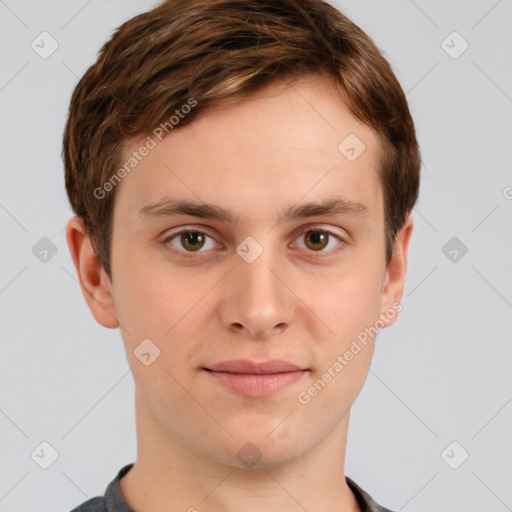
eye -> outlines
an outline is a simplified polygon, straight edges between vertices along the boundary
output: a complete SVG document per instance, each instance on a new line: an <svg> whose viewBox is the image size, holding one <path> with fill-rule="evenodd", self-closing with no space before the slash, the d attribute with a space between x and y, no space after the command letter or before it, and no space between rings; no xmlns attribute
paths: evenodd
<svg viewBox="0 0 512 512"><path fill-rule="evenodd" d="M177 232L171 235L164 240L165 244L169 243L179 251L183 253L183 249L187 252L195 253L200 252L202 248L210 249L215 247L214 243L207 244L207 239L213 240L208 234L203 231L188 229Z"/></svg>
<svg viewBox="0 0 512 512"><path fill-rule="evenodd" d="M195 257L194 253L206 252L204 250L215 249L216 244L212 237L205 232L195 229L184 229L169 235L162 243L171 245L176 251L187 257ZM343 248L344 242L342 238L332 231L326 229L314 227L311 227L301 233L298 239L303 239L306 241L304 245L296 245L303 249L307 249L312 252L329 253Z"/></svg>
<svg viewBox="0 0 512 512"><path fill-rule="evenodd" d="M305 245L299 247L311 250L311 251L316 252L329 253L336 250L336 245L340 249L343 247L344 243L343 239L335 233L326 229L314 227L302 232L298 239L305 239ZM331 248L326 250L326 249L331 244Z"/></svg>

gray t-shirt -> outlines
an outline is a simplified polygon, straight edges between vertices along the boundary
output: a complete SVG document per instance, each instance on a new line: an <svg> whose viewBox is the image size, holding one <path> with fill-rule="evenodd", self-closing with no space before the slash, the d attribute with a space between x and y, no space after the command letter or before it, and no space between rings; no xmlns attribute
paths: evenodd
<svg viewBox="0 0 512 512"><path fill-rule="evenodd" d="M108 485L103 497L95 497L90 499L71 511L72 512L134 512L127 504L122 494L120 486L120 479L132 468L133 462L121 468L117 475ZM357 500L362 512L391 512L390 510L379 505L371 498L371 496L362 489L353 481L349 478L345 477L348 485L353 492Z"/></svg>

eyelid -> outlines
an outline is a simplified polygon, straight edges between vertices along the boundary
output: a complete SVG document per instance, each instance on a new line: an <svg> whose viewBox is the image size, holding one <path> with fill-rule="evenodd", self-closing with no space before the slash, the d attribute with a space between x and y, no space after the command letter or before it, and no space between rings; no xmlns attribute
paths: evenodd
<svg viewBox="0 0 512 512"><path fill-rule="evenodd" d="M311 224L309 225L301 226L299 233L305 233L309 231L322 231L327 232L332 235L342 239L348 235L345 230L341 228L342 233L337 232L334 228L321 224Z"/></svg>

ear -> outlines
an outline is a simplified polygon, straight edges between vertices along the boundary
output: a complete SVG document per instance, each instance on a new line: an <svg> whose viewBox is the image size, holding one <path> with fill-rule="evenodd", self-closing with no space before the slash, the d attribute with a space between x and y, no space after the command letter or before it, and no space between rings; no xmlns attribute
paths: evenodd
<svg viewBox="0 0 512 512"><path fill-rule="evenodd" d="M413 218L409 214L406 220L400 231L396 235L394 251L386 270L381 299L381 313L380 318L384 323L386 327L392 325L398 317L397 312L401 310L401 301L404 287L407 268L409 245L413 229Z"/></svg>
<svg viewBox="0 0 512 512"><path fill-rule="evenodd" d="M84 297L96 321L107 328L115 328L119 326L116 310L112 295L112 285L92 247L83 222L79 217L75 216L68 221L66 228L66 239Z"/></svg>

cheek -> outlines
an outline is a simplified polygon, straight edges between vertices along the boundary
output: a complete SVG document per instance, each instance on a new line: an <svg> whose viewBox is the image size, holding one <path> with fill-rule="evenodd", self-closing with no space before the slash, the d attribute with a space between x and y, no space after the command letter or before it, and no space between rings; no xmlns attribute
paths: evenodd
<svg viewBox="0 0 512 512"><path fill-rule="evenodd" d="M315 309L318 315L330 330L324 339L316 339L313 371L310 379L302 388L297 397L298 401L310 415L321 418L328 424L339 419L346 414L362 388L370 366L374 350L375 333L374 326L379 317L380 287L376 285L376 278L366 275L338 281L340 285L323 294L321 300L315 301Z"/></svg>
<svg viewBox="0 0 512 512"><path fill-rule="evenodd" d="M165 383L173 385L172 375L182 382L197 344L193 339L200 339L201 320L205 317L206 296L212 285L212 280L194 281L190 273L186 274L156 266L139 267L133 262L119 268L119 280L114 296L118 317L123 329L123 341L130 365L140 385L157 395L161 391L160 386ZM150 359L155 361L146 367L137 356L151 351ZM147 345L149 350L141 350Z"/></svg>
<svg viewBox="0 0 512 512"><path fill-rule="evenodd" d="M311 290L311 294L308 302L313 305L319 317L334 333L330 332L332 337L343 340L348 336L355 336L360 331L369 325L373 325L379 314L380 308L381 285L379 276L364 272L354 273L349 276L344 276L331 280L319 289L315 286L315 291Z"/></svg>
<svg viewBox="0 0 512 512"><path fill-rule="evenodd" d="M198 301L201 291L187 279L175 272L171 274L169 269L158 264L151 264L150 259L136 258L126 258L118 262L116 277L118 281L114 283L114 298L119 320L128 332L128 336L136 338L152 337L161 338L183 317L193 301Z"/></svg>

